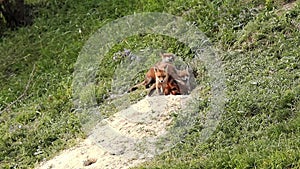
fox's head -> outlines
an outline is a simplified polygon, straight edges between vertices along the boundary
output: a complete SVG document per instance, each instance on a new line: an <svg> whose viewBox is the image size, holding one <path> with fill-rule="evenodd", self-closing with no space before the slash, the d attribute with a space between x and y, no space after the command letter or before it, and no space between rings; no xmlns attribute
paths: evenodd
<svg viewBox="0 0 300 169"><path fill-rule="evenodd" d="M167 66L163 69L165 70L160 69L156 67L154 67L154 69L156 80L157 81L160 83L167 82L168 78L168 74L167 72L168 66Z"/></svg>
<svg viewBox="0 0 300 169"><path fill-rule="evenodd" d="M172 53L161 53L160 55L162 58L162 62L169 63L170 63L174 62L175 58L175 55Z"/></svg>
<svg viewBox="0 0 300 169"><path fill-rule="evenodd" d="M179 76L183 82L184 81L186 83L189 81L190 77L190 75L188 65L185 70L181 70L178 72Z"/></svg>

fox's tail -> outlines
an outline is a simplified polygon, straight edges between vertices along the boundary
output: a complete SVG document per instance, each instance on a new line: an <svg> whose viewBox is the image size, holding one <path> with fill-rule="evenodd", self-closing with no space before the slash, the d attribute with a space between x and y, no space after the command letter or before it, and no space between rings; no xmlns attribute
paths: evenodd
<svg viewBox="0 0 300 169"><path fill-rule="evenodd" d="M146 80L144 80L144 81L138 84L137 84L129 89L128 91L127 89L127 93L128 93L132 92L136 90L141 86L145 86L146 84Z"/></svg>

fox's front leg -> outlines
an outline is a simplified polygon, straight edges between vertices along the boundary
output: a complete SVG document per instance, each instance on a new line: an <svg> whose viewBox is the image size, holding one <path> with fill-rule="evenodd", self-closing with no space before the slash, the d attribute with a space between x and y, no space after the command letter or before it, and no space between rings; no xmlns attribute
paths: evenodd
<svg viewBox="0 0 300 169"><path fill-rule="evenodd" d="M156 89L156 84L153 84L150 88L148 94L148 96L151 96L154 92Z"/></svg>
<svg viewBox="0 0 300 169"><path fill-rule="evenodd" d="M161 86L157 80L155 86L156 84L156 90L159 95L162 95L163 93L163 89L162 84Z"/></svg>

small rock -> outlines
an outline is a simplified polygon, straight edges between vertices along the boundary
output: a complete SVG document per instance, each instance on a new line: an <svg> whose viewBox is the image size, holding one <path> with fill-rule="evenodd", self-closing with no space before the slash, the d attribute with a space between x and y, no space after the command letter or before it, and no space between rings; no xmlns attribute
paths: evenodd
<svg viewBox="0 0 300 169"><path fill-rule="evenodd" d="M85 161L83 163L84 166L89 166L97 162L97 159L95 158L90 158L92 159L88 159Z"/></svg>

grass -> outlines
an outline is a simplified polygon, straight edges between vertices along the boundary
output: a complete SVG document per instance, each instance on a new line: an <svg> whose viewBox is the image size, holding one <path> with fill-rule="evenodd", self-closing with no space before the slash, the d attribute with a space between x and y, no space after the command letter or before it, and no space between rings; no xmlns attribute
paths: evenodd
<svg viewBox="0 0 300 169"><path fill-rule="evenodd" d="M219 50L226 74L226 93L227 97L224 113L217 129L211 137L204 143L200 142L199 137L200 127L196 125L186 136L185 140L169 151L136 168L300 168L299 144L300 134L300 105L299 98L300 94L299 75L300 61L299 36L300 10L299 1L291 10L283 10L283 5L291 2L282 0L274 1L250 1L246 0L236 1L211 1L199 0L187 1L177 0L170 2L163 0L138 1L134 0L124 1L90 1L86 2L78 1L36 1L25 2L32 5L35 17L33 25L21 28L15 31L6 31L0 39L0 87L0 110L5 110L0 116L0 168L32 168L39 162L52 157L61 150L74 145L79 137L84 139L85 135L72 102L72 75L76 60L83 45L94 32L107 23L123 16L141 12L167 12L184 18L196 24L210 39L215 48ZM184 56L191 57L192 53L183 45L171 38L155 35L141 35L122 40L106 55L103 64L107 66L98 71L96 94L100 110L107 116L115 112L115 106L110 104L109 100L110 80L116 67L121 61L112 61L113 54L126 48L134 51L147 48L158 48ZM132 103L144 95L133 94L131 99Z"/></svg>

